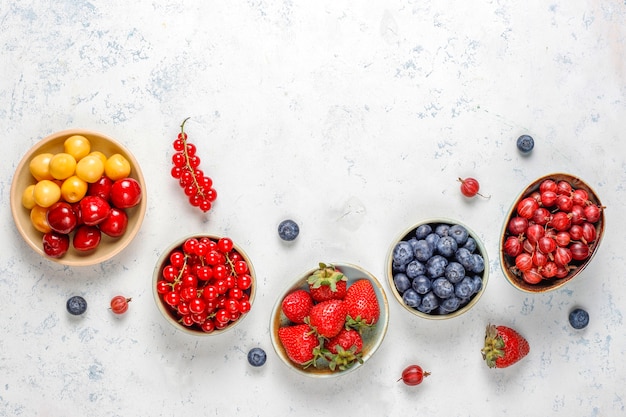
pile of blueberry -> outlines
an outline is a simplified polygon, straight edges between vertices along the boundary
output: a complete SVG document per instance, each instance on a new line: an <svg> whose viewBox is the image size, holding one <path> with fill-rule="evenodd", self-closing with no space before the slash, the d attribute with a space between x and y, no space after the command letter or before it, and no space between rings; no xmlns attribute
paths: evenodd
<svg viewBox="0 0 626 417"><path fill-rule="evenodd" d="M447 315L465 306L483 288L483 276L485 268L485 261L478 248L475 240L464 226L458 224L436 223L427 223L419 226L395 245L392 254L392 264L393 282L405 305L426 314Z"/></svg>

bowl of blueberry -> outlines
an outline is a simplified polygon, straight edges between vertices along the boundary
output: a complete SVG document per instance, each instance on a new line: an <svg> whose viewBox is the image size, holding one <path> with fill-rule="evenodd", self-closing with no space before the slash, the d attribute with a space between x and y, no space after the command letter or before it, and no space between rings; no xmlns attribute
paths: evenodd
<svg viewBox="0 0 626 417"><path fill-rule="evenodd" d="M434 319L447 319L456 317L468 311L478 302L486 287L489 274L487 253L481 241L469 227L455 220L443 218L435 218L422 221L403 231L394 241L388 254L386 268L388 283L396 300L409 312L423 318Z"/></svg>

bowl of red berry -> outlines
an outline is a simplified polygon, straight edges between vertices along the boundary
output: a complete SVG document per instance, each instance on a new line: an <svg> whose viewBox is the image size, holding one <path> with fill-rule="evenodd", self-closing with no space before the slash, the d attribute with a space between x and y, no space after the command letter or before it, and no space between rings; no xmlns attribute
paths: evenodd
<svg viewBox="0 0 626 417"><path fill-rule="evenodd" d="M566 173L554 173L539 178L524 188L513 204L504 223L500 243L500 264L506 278L514 287L529 293L542 293L560 288L577 276L587 267L596 253L603 236L605 222L604 207L595 191L580 178Z"/></svg>
<svg viewBox="0 0 626 417"><path fill-rule="evenodd" d="M194 335L217 335L229 330L242 321L252 307L256 291L256 276L252 263L244 251L229 238L212 235L191 235L178 240L168 247L160 256L153 272L153 292L156 305L166 320L179 330Z"/></svg>
<svg viewBox="0 0 626 417"><path fill-rule="evenodd" d="M425 220L411 226L400 233L394 240L387 257L386 268L388 283L395 298L406 311L423 318L432 319L450 319L465 313L475 305L485 291L489 275L487 251L475 232L466 225L458 221L444 218L434 218Z"/></svg>
<svg viewBox="0 0 626 417"><path fill-rule="evenodd" d="M111 258L128 246L140 229L146 210L145 182L139 163L127 148L115 140L103 134L89 130L73 129L54 133L42 139L29 149L17 166L12 182L10 195L12 215L17 229L25 241L35 252L49 259L65 265L82 266L97 264Z"/></svg>
<svg viewBox="0 0 626 417"><path fill-rule="evenodd" d="M360 368L377 351L383 340L387 331L389 316L386 294L376 277L358 266L342 263L331 264L321 263L318 266L307 271L299 277L280 294L272 311L270 325L272 342L274 349L284 364L299 374L321 378L334 377L346 374Z"/></svg>

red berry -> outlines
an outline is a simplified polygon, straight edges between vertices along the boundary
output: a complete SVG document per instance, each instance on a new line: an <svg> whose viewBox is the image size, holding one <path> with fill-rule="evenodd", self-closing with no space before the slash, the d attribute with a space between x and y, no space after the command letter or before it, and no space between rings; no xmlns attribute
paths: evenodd
<svg viewBox="0 0 626 417"><path fill-rule="evenodd" d="M132 299L131 298L127 298L121 295L117 295L111 299L110 306L111 311L116 314L121 314L125 313L128 309L129 303Z"/></svg>
<svg viewBox="0 0 626 417"><path fill-rule="evenodd" d="M410 365L404 369L402 373L401 377L398 381L402 380L406 385L413 386L418 385L422 382L424 378L431 374L428 372L424 372L422 368L418 365Z"/></svg>
<svg viewBox="0 0 626 417"><path fill-rule="evenodd" d="M479 193L479 189L480 187L479 182L475 179L470 177L465 179L459 178L458 177L458 181L462 183L461 184L460 188L463 195L467 197L473 197L478 194L480 197L489 198Z"/></svg>

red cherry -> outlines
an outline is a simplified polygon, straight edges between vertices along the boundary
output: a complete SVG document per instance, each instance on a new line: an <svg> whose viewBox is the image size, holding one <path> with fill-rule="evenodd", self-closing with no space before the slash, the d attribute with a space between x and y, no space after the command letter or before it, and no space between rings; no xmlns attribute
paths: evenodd
<svg viewBox="0 0 626 417"><path fill-rule="evenodd" d="M80 201L80 209L82 222L86 225L96 225L102 222L108 215L111 207L107 201L100 197L96 196L85 196Z"/></svg>
<svg viewBox="0 0 626 417"><path fill-rule="evenodd" d="M134 178L124 178L114 182L111 187L110 198L112 204L116 207L122 209L134 207L141 201L142 195L141 185Z"/></svg>
<svg viewBox="0 0 626 417"><path fill-rule="evenodd" d="M100 179L93 183L90 183L88 187L87 195L94 196L98 196L108 201L110 197L111 187L113 182L110 178L105 175L103 175Z"/></svg>
<svg viewBox="0 0 626 417"><path fill-rule="evenodd" d="M63 256L68 251L69 247L69 235L58 233L53 231L43 234L43 250L46 255L53 258L59 258Z"/></svg>
<svg viewBox="0 0 626 417"><path fill-rule="evenodd" d="M77 226L78 220L76 215L71 205L66 202L60 201L51 205L46 213L46 219L51 229L57 233L68 234Z"/></svg>
<svg viewBox="0 0 626 417"><path fill-rule="evenodd" d="M398 379L398 381L403 381L406 385L413 386L418 385L422 382L424 378L431 374L428 372L424 372L422 368L418 365L410 365L403 370L401 378Z"/></svg>
<svg viewBox="0 0 626 417"><path fill-rule="evenodd" d="M479 189L480 187L479 183L476 179L472 178L465 178L467 179L458 178L458 180L461 184L460 188L463 195L467 197L474 197L476 194L484 198L490 198L479 193Z"/></svg>
<svg viewBox="0 0 626 417"><path fill-rule="evenodd" d="M83 252L90 251L97 248L101 240L101 232L97 226L81 225L76 230L73 239L73 245L76 250Z"/></svg>
<svg viewBox="0 0 626 417"><path fill-rule="evenodd" d="M125 232L128 224L128 217L125 211L116 207L112 207L109 212L108 216L99 225L100 230L107 235L114 238L122 236Z"/></svg>

